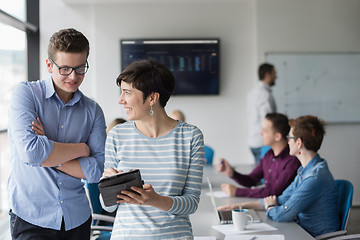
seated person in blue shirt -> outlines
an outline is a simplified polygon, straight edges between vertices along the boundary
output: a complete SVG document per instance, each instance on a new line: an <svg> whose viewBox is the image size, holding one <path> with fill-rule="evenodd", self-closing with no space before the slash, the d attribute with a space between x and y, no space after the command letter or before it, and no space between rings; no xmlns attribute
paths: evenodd
<svg viewBox="0 0 360 240"><path fill-rule="evenodd" d="M340 224L337 208L337 186L325 160L321 158L317 152L321 145L325 133L324 124L316 116L303 116L294 120L290 120L291 129L289 133L288 140L291 155L296 156L299 160L301 164L298 170L298 174L290 186L278 197L274 196L270 196L255 202L250 202L219 207L219 209L234 209L240 206L244 208L253 208L258 210L267 209L266 215L271 219L281 222L295 221L313 236L317 236L339 230Z"/></svg>
<svg viewBox="0 0 360 240"><path fill-rule="evenodd" d="M10 222L12 239L74 239L90 239L91 211L81 178L86 178L90 183L98 182L103 172L106 131L104 115L99 105L94 101L87 97L78 89L81 84L88 69L89 42L83 34L73 29L64 29L53 34L50 39L46 64L50 76L45 80L21 83L14 89L9 109L9 121L10 171L8 185L10 212Z"/></svg>

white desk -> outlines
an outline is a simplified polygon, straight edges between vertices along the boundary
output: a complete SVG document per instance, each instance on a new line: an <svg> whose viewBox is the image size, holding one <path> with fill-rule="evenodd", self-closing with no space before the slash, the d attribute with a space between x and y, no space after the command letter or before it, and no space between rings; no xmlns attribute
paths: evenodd
<svg viewBox="0 0 360 240"><path fill-rule="evenodd" d="M216 239L224 239L225 236L211 227L214 225L218 225L217 217L215 212L211 203L210 197L205 194L210 191L209 190L206 178L207 176L211 180L214 190L220 190L220 184L223 182L232 182L227 177L216 173L215 168L207 165L204 170L203 187L199 206L197 212L189 216L193 227L194 236L216 236ZM273 221L267 218L264 211L257 211L258 214L262 221L278 229L275 231L261 232L251 233L259 235L274 234L281 234L285 236L285 239L298 240L310 240L314 238L295 222L283 223ZM231 198L215 198L217 206L238 202L254 201L254 198L237 198L233 197ZM248 172L245 170L240 172Z"/></svg>

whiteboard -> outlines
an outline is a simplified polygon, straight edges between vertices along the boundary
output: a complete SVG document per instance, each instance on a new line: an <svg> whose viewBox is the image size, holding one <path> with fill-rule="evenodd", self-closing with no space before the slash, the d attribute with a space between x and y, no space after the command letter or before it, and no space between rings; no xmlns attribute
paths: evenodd
<svg viewBox="0 0 360 240"><path fill-rule="evenodd" d="M284 113L290 118L295 118L302 115L314 115L328 122L338 123L355 122L360 122L360 53L266 53L266 61L274 65L277 72L277 79L273 90L278 112Z"/></svg>

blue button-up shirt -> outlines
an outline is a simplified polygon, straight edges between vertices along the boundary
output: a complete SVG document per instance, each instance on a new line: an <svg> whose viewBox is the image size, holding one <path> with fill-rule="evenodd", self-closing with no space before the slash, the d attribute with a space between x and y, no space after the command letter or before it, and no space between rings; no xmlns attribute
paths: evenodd
<svg viewBox="0 0 360 240"><path fill-rule="evenodd" d="M39 166L46 160L53 149L54 142L69 143L85 143L89 146L91 156L79 158L79 162L86 179L90 182L97 182L101 177L104 166L104 150L106 135L106 129L104 115L99 105L94 101L85 96L78 90L70 101L65 104L56 94L51 77L46 80L33 82L22 82L14 89L9 110L9 126L8 130L10 146L10 176L8 182L9 202L10 208L18 216L28 222L41 227L60 230L63 217L65 224L65 230L72 229L82 224L89 218L91 213L88 200L85 193L81 179L73 177L53 168ZM32 129L32 121L36 121L38 116L45 130L45 136L37 136Z"/></svg>
<svg viewBox="0 0 360 240"><path fill-rule="evenodd" d="M339 230L340 224L338 213L338 197L336 184L325 160L316 155L303 169L302 165L298 170L298 174L293 182L277 199L278 206L270 209L267 213L268 217L276 221L286 222L289 221L297 220L298 224L313 236L317 236L323 234ZM263 205L263 200L260 201Z"/></svg>

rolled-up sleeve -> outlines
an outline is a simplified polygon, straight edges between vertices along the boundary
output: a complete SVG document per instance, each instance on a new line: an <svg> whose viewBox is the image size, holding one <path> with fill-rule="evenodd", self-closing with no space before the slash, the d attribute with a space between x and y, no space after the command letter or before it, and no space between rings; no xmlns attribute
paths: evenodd
<svg viewBox="0 0 360 240"><path fill-rule="evenodd" d="M322 186L321 182L318 178L314 177L309 177L304 180L296 189L296 191L292 191L292 195L289 195L285 192L289 198L279 197L278 202L280 206L272 208L267 212L267 216L271 219L281 222L286 222L293 221L298 215L301 212L314 202L321 194L319 190ZM283 200L288 199L285 201Z"/></svg>
<svg viewBox="0 0 360 240"><path fill-rule="evenodd" d="M9 119L12 119L9 123L9 134L12 134L13 139L18 139L14 141L15 147L19 155L19 159L25 164L33 166L39 166L48 158L54 147L54 142L45 136L37 136L32 129L32 122L35 121L38 116L34 99L33 93L27 83L24 82L17 85L13 92L9 108Z"/></svg>

